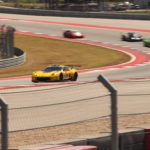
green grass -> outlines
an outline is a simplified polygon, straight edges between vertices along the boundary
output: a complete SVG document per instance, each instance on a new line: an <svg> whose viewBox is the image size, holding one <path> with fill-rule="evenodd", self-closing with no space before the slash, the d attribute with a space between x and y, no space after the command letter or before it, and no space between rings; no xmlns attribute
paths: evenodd
<svg viewBox="0 0 150 150"><path fill-rule="evenodd" d="M55 40L47 38L43 38L31 36L27 36L18 34L15 34L15 47L21 48L21 49L25 51L27 55L26 62L22 65L14 67L2 69L0 71L0 78L5 77L10 77L26 75L30 75L33 71L40 70L44 69L45 67L50 65L53 64L74 65L78 69L86 69L100 67L108 66L126 62L130 60L130 56L127 55L121 52L105 48L83 44L78 43L59 40Z"/></svg>

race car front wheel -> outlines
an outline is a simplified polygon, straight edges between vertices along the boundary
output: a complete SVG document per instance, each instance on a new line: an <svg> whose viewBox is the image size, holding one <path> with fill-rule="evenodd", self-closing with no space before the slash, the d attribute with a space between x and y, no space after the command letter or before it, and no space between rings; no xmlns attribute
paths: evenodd
<svg viewBox="0 0 150 150"><path fill-rule="evenodd" d="M148 47L148 44L144 42L143 46L144 45L146 47Z"/></svg>
<svg viewBox="0 0 150 150"><path fill-rule="evenodd" d="M38 83L38 81L36 80L32 80L33 83Z"/></svg>

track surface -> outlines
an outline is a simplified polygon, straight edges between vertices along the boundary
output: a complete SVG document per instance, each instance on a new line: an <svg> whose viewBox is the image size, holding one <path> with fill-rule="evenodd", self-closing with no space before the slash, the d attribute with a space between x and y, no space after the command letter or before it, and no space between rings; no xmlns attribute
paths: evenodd
<svg viewBox="0 0 150 150"><path fill-rule="evenodd" d="M125 66L122 68L103 70L94 70L89 72L81 73L79 79L75 85L69 82L65 83L39 83L38 86L32 83L30 78L11 79L5 80L0 80L1 95L2 95L9 105L9 108L12 109L10 115L10 130L22 130L32 128L52 125L65 124L69 122L76 122L93 118L106 116L110 114L109 105L110 105L109 96L101 97L100 96L109 94L99 83L95 84L88 84L80 85L80 83L90 82L96 80L98 75L102 73L110 80L122 81L120 82L113 82L116 88L119 92L118 105L118 113L121 114L146 113L150 112L149 106L150 106L149 96L150 76L150 65L148 61L144 63L130 66ZM121 46L127 49L129 48L143 53L149 57L150 48L143 47L142 42L124 42L119 39L122 33L130 31L136 31L148 39L150 30L149 31L150 22L148 21L124 20L98 19L54 17L15 15L2 14L0 20L0 25L3 24L11 25L21 32L30 32L49 35L52 36L58 36L62 37L63 30L68 29L78 29L87 35L85 40L100 42L110 45ZM71 101L81 100L82 99L90 99L85 104L81 101L75 103L68 103ZM15 118L17 113L17 120L22 119L24 125L20 124L16 125ZM50 105L51 109L45 107L39 107L39 112L35 106ZM31 107L33 108L19 110L13 109L20 107ZM53 105L59 103L67 103L69 104L57 105ZM50 118L44 113L53 115ZM17 88L25 86L30 88ZM34 122L38 122L35 127ZM31 118L27 117L31 114ZM16 87L14 88L7 88L9 87ZM94 97L93 101L90 100Z"/></svg>

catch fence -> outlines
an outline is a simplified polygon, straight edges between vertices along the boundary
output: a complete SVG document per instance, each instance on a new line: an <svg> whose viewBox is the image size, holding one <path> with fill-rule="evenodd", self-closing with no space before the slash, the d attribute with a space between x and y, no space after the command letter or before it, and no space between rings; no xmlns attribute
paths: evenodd
<svg viewBox="0 0 150 150"><path fill-rule="evenodd" d="M14 28L10 26L2 25L0 28L0 59L12 58L13 57L15 52L14 49L14 33L15 29Z"/></svg>
<svg viewBox="0 0 150 150"><path fill-rule="evenodd" d="M54 83L38 83L39 86L35 87L17 90L13 90L1 91L1 95L6 99L9 105L8 113L9 115L9 148L14 148L24 146L37 144L48 143L53 141L57 141L65 139L76 139L86 137L86 135L90 135L100 133L111 133L111 119L112 115L111 110L111 98L110 100L111 93L105 89L100 82L95 81L95 82L77 82L72 83L68 82L58 84ZM150 108L149 110L150 102L150 93L147 88L150 84L149 79L145 82L135 82L136 84L133 83L132 87L125 88L129 84L126 82L112 82L118 90L117 99L118 97L118 129L131 128L137 127L143 124L150 124ZM142 90L135 90L138 85ZM52 84L57 84L54 86L49 86ZM45 86L40 87L41 84ZM119 88L122 87L122 90Z"/></svg>

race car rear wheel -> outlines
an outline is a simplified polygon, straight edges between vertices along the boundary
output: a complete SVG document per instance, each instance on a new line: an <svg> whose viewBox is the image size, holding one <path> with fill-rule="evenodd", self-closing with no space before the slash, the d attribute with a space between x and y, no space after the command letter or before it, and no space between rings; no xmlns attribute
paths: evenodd
<svg viewBox="0 0 150 150"><path fill-rule="evenodd" d="M59 77L59 81L63 81L63 74L61 73Z"/></svg>
<svg viewBox="0 0 150 150"><path fill-rule="evenodd" d="M73 74L75 75L69 80L73 81L76 81L78 77L78 73L77 72Z"/></svg>
<svg viewBox="0 0 150 150"><path fill-rule="evenodd" d="M143 44L144 47L148 47L148 45L145 41Z"/></svg>

